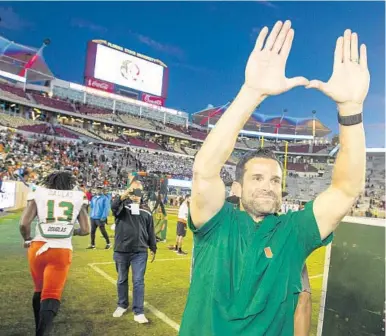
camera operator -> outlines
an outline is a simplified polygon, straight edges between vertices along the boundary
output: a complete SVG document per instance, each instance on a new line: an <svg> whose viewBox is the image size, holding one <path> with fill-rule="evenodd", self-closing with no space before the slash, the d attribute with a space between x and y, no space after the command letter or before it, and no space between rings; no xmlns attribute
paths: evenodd
<svg viewBox="0 0 386 336"><path fill-rule="evenodd" d="M115 317L120 317L128 310L128 274L130 266L132 267L133 277L133 302L132 307L134 314L134 320L139 323L149 323L144 314L144 278L148 256L148 248L150 249L153 263L156 252L156 239L154 231L154 225L151 213L141 205L141 199L144 193L142 183L133 179L128 189L121 196L117 196L114 200L111 207L115 218L115 233L114 258L118 275L117 287L118 297L118 306L113 315Z"/></svg>

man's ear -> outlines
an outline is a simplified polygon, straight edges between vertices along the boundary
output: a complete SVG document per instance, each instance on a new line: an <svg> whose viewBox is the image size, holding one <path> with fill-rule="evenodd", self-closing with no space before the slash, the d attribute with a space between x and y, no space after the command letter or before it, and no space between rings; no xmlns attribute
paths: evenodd
<svg viewBox="0 0 386 336"><path fill-rule="evenodd" d="M235 181L234 181L231 187L231 193L236 196L240 198L241 198L242 191L242 187L240 183Z"/></svg>

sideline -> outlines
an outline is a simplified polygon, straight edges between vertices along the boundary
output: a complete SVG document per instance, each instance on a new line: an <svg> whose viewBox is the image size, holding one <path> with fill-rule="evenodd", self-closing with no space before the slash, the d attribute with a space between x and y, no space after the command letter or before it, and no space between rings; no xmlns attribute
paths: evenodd
<svg viewBox="0 0 386 336"><path fill-rule="evenodd" d="M145 301L144 306L153 314L165 323L178 332L180 327L176 322L171 319L165 314L160 311L156 308ZM103 277L108 281L114 285L116 285L116 280L103 271L94 264L88 264L88 266L92 268L92 269ZM130 297L132 297L132 293L130 290L129 293ZM169 259L172 260L180 260L178 259ZM98 263L101 264L107 264L105 263Z"/></svg>

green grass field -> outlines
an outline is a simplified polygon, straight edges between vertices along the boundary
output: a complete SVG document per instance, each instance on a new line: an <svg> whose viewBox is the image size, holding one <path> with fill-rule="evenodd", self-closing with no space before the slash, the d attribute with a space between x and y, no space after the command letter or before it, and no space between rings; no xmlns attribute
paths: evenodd
<svg viewBox="0 0 386 336"><path fill-rule="evenodd" d="M73 261L63 297L60 311L55 320L53 335L60 336L114 336L122 334L137 336L151 335L164 336L177 335L177 331L146 308L146 314L151 323L147 325L139 325L133 321L133 313L127 313L121 318L113 318L112 314L116 307L115 267L112 261L113 250L104 250L105 244L104 240L98 230L96 240L97 250L86 250L90 237L73 237L74 248ZM33 291L32 280L29 273L26 252L22 246L18 226L20 213L0 218L0 253L1 257L0 268L0 335L9 336L19 336L34 335L34 322L31 303ZM184 250L188 251L190 255L182 257L167 249L167 245L175 243L176 215L169 215L168 243L159 243L156 261L148 266L146 276L145 300L153 307L176 323L180 324L189 285L190 261L192 246L192 233L189 231L184 243ZM313 295L312 335L316 335L317 320L319 311L325 248L314 252L307 261ZM114 221L110 217L109 224Z"/></svg>

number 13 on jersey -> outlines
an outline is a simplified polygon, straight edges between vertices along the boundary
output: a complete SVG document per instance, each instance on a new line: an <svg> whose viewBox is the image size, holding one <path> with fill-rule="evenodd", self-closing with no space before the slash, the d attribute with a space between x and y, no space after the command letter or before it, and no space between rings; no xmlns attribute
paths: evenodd
<svg viewBox="0 0 386 336"><path fill-rule="evenodd" d="M47 215L45 221L39 222L39 227L41 235L46 238L67 238L72 235L73 225L72 221L73 219L74 207L73 203L66 201L57 202L54 200L47 200Z"/></svg>

